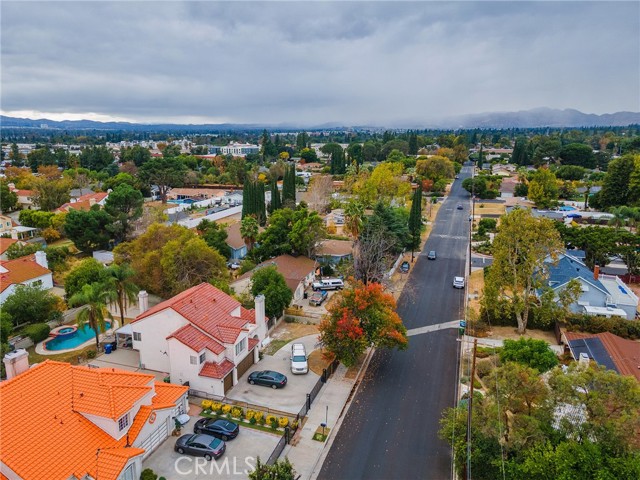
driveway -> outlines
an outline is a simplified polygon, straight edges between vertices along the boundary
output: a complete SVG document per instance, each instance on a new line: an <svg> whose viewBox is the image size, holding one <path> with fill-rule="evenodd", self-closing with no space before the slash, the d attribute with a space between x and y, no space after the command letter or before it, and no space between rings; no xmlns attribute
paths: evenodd
<svg viewBox="0 0 640 480"><path fill-rule="evenodd" d="M252 470L255 465L255 459L259 456L262 462L266 462L279 440L281 436L240 426L241 430L238 437L228 442L225 454L219 460L208 462L204 458L181 455L173 450L178 437L171 436L152 454L143 463L143 468L151 468L159 477L164 476L167 480L180 479L200 480L209 479L225 480L246 479L248 471ZM190 422L181 429L183 435L192 433L194 424L200 417L192 416Z"/></svg>
<svg viewBox="0 0 640 480"><path fill-rule="evenodd" d="M258 363L253 365L239 380L238 384L227 392L226 397L237 401L246 402L294 414L298 413L306 400L306 394L309 393L320 377L311 371L304 375L292 375L290 369L290 350L292 343L304 343L308 356L314 350L318 335L314 334L299 338L285 345L272 356L266 354ZM275 390L267 387L249 384L247 379L250 373L263 370L273 370L285 374L288 380L287 384L284 388Z"/></svg>

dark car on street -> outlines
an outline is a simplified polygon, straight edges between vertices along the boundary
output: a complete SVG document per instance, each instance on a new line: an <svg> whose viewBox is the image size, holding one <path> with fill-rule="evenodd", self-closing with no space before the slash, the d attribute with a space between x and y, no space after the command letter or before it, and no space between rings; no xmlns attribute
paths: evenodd
<svg viewBox="0 0 640 480"><path fill-rule="evenodd" d="M463 206L462 204L458 204L457 207L458 210L463 210Z"/></svg>
<svg viewBox="0 0 640 480"><path fill-rule="evenodd" d="M400 267L400 271L403 273L407 273L409 271L410 267L410 265L408 261L404 261L401 265Z"/></svg>
<svg viewBox="0 0 640 480"><path fill-rule="evenodd" d="M435 260L436 258L436 251L434 250L431 251L430 250L427 256L428 260Z"/></svg>
<svg viewBox="0 0 640 480"><path fill-rule="evenodd" d="M179 438L175 445L174 450L180 454L187 454L195 456L203 456L206 460L218 459L222 456L226 448L226 444L221 440L212 436L203 434L187 434Z"/></svg>
<svg viewBox="0 0 640 480"><path fill-rule="evenodd" d="M287 377L281 373L273 371L266 370L264 371L258 371L254 372L249 375L248 382L252 385L259 385L266 386L270 387L274 389L281 388L285 387L287 382Z"/></svg>
<svg viewBox="0 0 640 480"><path fill-rule="evenodd" d="M197 421L194 427L194 433L201 433L213 436L222 440L225 441L236 438L239 432L239 426L233 422L223 419L204 418Z"/></svg>

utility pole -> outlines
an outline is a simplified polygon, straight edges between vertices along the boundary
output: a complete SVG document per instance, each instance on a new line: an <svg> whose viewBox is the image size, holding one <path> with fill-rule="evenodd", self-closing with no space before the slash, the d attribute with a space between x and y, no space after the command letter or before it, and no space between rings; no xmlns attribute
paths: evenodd
<svg viewBox="0 0 640 480"><path fill-rule="evenodd" d="M472 413L472 408L474 388L475 368L476 364L477 342L477 337L474 340L472 367L469 378L470 384L470 388L468 402L467 436L467 451L466 474L465 476L467 480L471 480L471 435Z"/></svg>

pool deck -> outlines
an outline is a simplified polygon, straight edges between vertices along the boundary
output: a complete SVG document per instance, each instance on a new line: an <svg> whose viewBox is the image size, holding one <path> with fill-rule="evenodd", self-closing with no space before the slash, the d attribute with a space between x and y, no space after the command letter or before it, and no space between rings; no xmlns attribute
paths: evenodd
<svg viewBox="0 0 640 480"><path fill-rule="evenodd" d="M156 377L156 381L162 382L165 377L169 376L169 373L149 370L140 368L139 352L135 350L120 348L109 354L102 354L95 359L89 361L89 365L93 367L106 368L112 368L134 372L153 375Z"/></svg>
<svg viewBox="0 0 640 480"><path fill-rule="evenodd" d="M35 346L35 350L37 354L44 355L54 355L58 354L71 352L82 349L95 344L95 337L71 349L49 350L45 349L45 343L52 338L48 338ZM115 332L113 331L118 328L118 322L114 321L111 328L107 330L99 336L101 342L105 336L111 335ZM64 328L66 325L62 325L58 328Z"/></svg>

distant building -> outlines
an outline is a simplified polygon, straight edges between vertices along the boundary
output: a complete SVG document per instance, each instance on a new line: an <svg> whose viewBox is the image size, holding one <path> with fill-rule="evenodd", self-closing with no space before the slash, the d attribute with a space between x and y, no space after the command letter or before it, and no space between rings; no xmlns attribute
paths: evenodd
<svg viewBox="0 0 640 480"><path fill-rule="evenodd" d="M212 154L231 155L241 157L243 157L249 154L257 154L260 152L260 148L258 145L250 144L244 144L233 142L228 145L224 146L213 146L209 147L209 153Z"/></svg>

